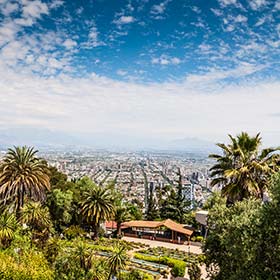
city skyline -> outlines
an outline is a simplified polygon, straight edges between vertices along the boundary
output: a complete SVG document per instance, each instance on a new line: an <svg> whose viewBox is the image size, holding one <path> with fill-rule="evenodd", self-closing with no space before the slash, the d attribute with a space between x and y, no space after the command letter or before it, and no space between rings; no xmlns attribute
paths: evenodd
<svg viewBox="0 0 280 280"><path fill-rule="evenodd" d="M33 137L46 145L54 141L57 134L58 143L68 142L71 137L71 143L93 145L140 147L167 147L177 141L201 139L201 143L225 142L228 132L234 135L244 130L252 134L260 132L266 145L278 145L280 140L279 119L280 86L278 65L280 48L280 1L257 0L177 1L173 0L157 1L148 0L126 1L44 1L36 0L4 1L0 2L0 82L1 88L0 141L34 143Z"/></svg>

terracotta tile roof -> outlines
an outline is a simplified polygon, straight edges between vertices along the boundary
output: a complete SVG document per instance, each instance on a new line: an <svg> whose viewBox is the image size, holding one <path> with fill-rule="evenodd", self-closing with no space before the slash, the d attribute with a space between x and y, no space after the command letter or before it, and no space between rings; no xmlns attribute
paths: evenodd
<svg viewBox="0 0 280 280"><path fill-rule="evenodd" d="M192 235L193 231L189 229L185 229L182 224L177 223L171 220L172 219L166 219L168 220L160 221L145 221L141 220L135 221L126 222L122 224L123 228L133 227L146 228L157 228L163 226L164 226L171 230L185 234L189 236Z"/></svg>
<svg viewBox="0 0 280 280"><path fill-rule="evenodd" d="M117 228L117 223L114 221L107 221L106 220L105 225L106 228L115 229Z"/></svg>

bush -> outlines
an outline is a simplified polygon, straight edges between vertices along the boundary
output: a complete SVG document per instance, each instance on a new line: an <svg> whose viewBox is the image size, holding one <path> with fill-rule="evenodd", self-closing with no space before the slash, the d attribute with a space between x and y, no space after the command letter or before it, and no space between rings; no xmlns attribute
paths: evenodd
<svg viewBox="0 0 280 280"><path fill-rule="evenodd" d="M196 239L197 242L203 242L204 239L203 236L197 236Z"/></svg>
<svg viewBox="0 0 280 280"><path fill-rule="evenodd" d="M82 237L85 235L85 231L78 226L74 225L73 225L68 228L63 231L65 232L63 232L67 239L70 240L75 238Z"/></svg>
<svg viewBox="0 0 280 280"><path fill-rule="evenodd" d="M124 273L124 274L121 279L126 280L154 280L154 278L151 274L145 273L139 270L135 269L132 270L132 271L128 273Z"/></svg>
<svg viewBox="0 0 280 280"><path fill-rule="evenodd" d="M20 254L16 257L11 256L4 252L0 252L0 280L38 280L36 279L44 280L53 280L53 271L49 267L46 260L42 254L33 252L24 253Z"/></svg>
<svg viewBox="0 0 280 280"><path fill-rule="evenodd" d="M183 277L185 274L186 267L186 263L184 261L164 256L165 257L149 256L138 254L137 253L133 256L136 258L142 260L158 263L162 264L167 265L170 267L172 267L171 274L175 277Z"/></svg>

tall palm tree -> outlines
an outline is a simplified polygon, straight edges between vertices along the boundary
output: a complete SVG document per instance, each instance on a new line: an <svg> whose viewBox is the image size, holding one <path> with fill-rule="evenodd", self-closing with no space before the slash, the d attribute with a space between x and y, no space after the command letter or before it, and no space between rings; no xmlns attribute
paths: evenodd
<svg viewBox="0 0 280 280"><path fill-rule="evenodd" d="M269 148L260 150L261 140L260 133L252 137L245 132L243 132L235 138L229 135L230 140L230 144L217 144L217 146L221 148L223 153L223 155L213 154L208 157L215 159L217 163L210 169L210 174L212 178L211 185L221 187L223 196L227 197L228 203L232 203L252 196L261 199L269 184L272 173L273 174L279 170L280 157L276 152L280 148Z"/></svg>
<svg viewBox="0 0 280 280"><path fill-rule="evenodd" d="M25 147L14 147L14 149L9 149L0 166L0 198L3 200L4 204L14 201L17 215L19 213L21 208L24 204L24 199L29 198L38 201L43 201L45 198L45 191L50 189L50 185L48 173L49 173L46 162L36 156L37 151L32 148Z"/></svg>
<svg viewBox="0 0 280 280"><path fill-rule="evenodd" d="M8 213L8 211L5 211L1 214L0 219L0 239L1 247L5 248L9 246L10 243L13 239L15 235L15 232L18 226L18 224L16 218L14 214Z"/></svg>
<svg viewBox="0 0 280 280"><path fill-rule="evenodd" d="M108 264L110 271L109 277L108 280L110 280L112 276L117 276L120 274L120 270L123 270L125 267L127 262L127 258L126 247L122 245L117 245L111 255L108 259Z"/></svg>
<svg viewBox="0 0 280 280"><path fill-rule="evenodd" d="M117 235L120 236L121 234L121 224L126 221L129 220L130 216L127 205L121 204L116 206L115 211L114 219L117 225Z"/></svg>
<svg viewBox="0 0 280 280"><path fill-rule="evenodd" d="M92 225L95 237L98 237L100 226L100 224L106 220L109 220L114 214L114 204L110 189L98 186L94 186L90 191L86 193L85 198L81 205L81 212L87 222Z"/></svg>

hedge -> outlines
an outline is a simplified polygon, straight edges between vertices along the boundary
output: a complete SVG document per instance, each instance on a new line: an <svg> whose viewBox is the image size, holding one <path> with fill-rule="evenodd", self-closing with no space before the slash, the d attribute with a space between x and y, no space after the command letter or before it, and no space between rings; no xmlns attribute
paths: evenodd
<svg viewBox="0 0 280 280"><path fill-rule="evenodd" d="M164 256L165 257L149 256L136 253L134 256L137 259L158 263L162 264L167 265L172 268L171 273L174 277L183 277L185 274L186 267L186 263L183 261L179 260Z"/></svg>

